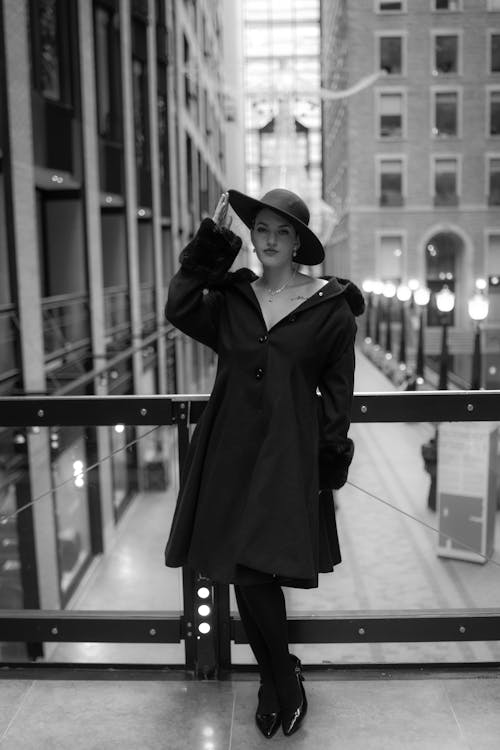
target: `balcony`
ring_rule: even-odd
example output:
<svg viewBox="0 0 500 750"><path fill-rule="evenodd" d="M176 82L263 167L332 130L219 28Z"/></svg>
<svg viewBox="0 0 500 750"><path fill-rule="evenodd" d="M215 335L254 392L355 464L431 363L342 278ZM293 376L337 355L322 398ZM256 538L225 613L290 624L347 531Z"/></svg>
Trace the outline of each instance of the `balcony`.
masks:
<svg viewBox="0 0 500 750"><path fill-rule="evenodd" d="M305 662L310 714L301 732L304 742L319 741L331 748L331 733L342 747L378 746L420 747L437 745L450 748L495 747L497 729L500 603L498 585L499 514L493 511L493 550L474 564L458 550L477 542L456 534L474 535L473 524L454 531L444 531L445 515L427 508L432 483L420 451L438 424L442 436L451 427L477 429L500 416L500 392L367 393L356 391L351 432L357 447L348 485L336 495L344 563L313 592L292 592L288 600L292 649ZM5 737L15 744L40 731L47 744L60 745L81 710L93 717L99 745L147 746L158 731L175 746L257 747L253 715L256 690L255 669L230 589L220 585L212 586L214 616L209 637L193 638L191 623L197 623L195 576L188 571L162 568L162 549L174 507L178 483L177 451L182 462L192 424L198 422L206 397L96 397L0 400L3 424L25 426L32 461L49 425L101 425L99 440L119 423L131 426L142 470L138 494L121 520L110 552L97 554L85 585L66 609L2 610L0 622L4 644L43 644L36 663L21 659L1 686L12 722ZM91 448L82 468L88 488L99 486L98 476L108 462L109 452L96 457ZM358 353L357 388L377 380L373 365ZM17 507L34 503L42 514L44 497L18 497ZM436 530L454 537L450 556L441 554L446 547ZM81 680L83 667L93 665L92 682ZM129 700L134 703L133 721L124 718ZM26 694L26 681L13 680L17 675L35 680ZM462 464L475 475L477 467L455 460L454 471ZM106 502L94 493L89 508ZM189 716L189 722L173 721L172 716ZM193 675L209 679L193 683ZM141 691L131 681L141 680Z"/></svg>
<svg viewBox="0 0 500 750"><path fill-rule="evenodd" d="M89 302L87 294L66 294L45 298L42 303L42 311L45 359L52 359L56 357L66 355L70 352L89 347L90 343L90 323Z"/></svg>
<svg viewBox="0 0 500 750"><path fill-rule="evenodd" d="M126 336L130 335L130 302L128 288L124 286L106 287L104 291L105 315L105 327L106 335L111 340L116 336Z"/></svg>

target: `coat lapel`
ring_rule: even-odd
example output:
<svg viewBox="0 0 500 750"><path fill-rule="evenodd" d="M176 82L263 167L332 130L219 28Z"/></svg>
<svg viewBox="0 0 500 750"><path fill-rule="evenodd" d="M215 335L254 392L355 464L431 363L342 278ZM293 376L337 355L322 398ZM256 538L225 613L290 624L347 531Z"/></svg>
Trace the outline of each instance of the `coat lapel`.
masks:
<svg viewBox="0 0 500 750"><path fill-rule="evenodd" d="M320 290L309 297L280 320L272 326L273 328L288 318L293 314L301 313L306 310L312 308L344 293L345 287L334 276ZM250 280L245 283L236 285L239 290L258 312L259 316L263 319L262 311L257 298L251 286Z"/></svg>

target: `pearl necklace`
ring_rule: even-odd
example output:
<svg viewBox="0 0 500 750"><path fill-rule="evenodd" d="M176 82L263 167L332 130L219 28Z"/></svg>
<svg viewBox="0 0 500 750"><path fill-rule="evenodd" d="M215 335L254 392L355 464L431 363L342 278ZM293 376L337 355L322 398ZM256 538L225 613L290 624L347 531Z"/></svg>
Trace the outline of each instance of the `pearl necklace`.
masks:
<svg viewBox="0 0 500 750"><path fill-rule="evenodd" d="M297 266L293 272L291 277L280 287L276 289L272 289L269 287L266 288L267 294L271 295L267 302L273 302L273 297L281 293L293 280L295 276L297 271Z"/></svg>

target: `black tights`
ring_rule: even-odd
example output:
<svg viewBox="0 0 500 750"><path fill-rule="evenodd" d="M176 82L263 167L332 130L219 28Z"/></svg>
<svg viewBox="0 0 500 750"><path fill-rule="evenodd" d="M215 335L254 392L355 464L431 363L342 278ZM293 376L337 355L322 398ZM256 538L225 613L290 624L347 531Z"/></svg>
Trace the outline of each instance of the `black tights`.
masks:
<svg viewBox="0 0 500 750"><path fill-rule="evenodd" d="M245 586L235 585L234 588L240 616L252 650L258 663L261 680L263 687L262 703L260 710L264 713L275 710L277 698L281 704L294 703L300 696L288 648L288 633L285 601L282 589L277 582Z"/></svg>

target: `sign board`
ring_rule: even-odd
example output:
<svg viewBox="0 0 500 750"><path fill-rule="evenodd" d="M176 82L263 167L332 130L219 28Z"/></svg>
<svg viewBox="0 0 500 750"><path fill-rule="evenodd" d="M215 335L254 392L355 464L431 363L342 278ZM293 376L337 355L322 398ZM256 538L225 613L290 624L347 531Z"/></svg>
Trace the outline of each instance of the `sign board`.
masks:
<svg viewBox="0 0 500 750"><path fill-rule="evenodd" d="M438 429L437 472L437 506L439 526L438 554L442 556L484 563L485 557L493 554L496 501L498 428L491 423L442 423Z"/></svg>

